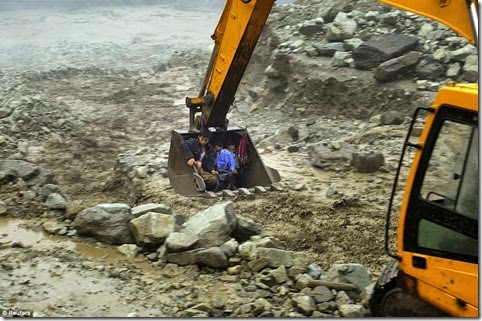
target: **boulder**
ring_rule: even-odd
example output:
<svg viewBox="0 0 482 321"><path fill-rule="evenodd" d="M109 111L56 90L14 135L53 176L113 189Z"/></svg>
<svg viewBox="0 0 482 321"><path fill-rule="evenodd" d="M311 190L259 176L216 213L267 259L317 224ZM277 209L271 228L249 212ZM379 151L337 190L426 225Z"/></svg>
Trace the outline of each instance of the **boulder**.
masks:
<svg viewBox="0 0 482 321"><path fill-rule="evenodd" d="M305 267L308 265L306 254L302 252L297 252L280 249L270 248L257 248L258 258L267 258L269 261L269 266L272 268L276 268L282 265L288 268L295 265Z"/></svg>
<svg viewBox="0 0 482 321"><path fill-rule="evenodd" d="M164 243L169 251L170 252L180 252L189 250L193 248L198 241L198 240L195 236L183 233L177 232L171 232L167 237Z"/></svg>
<svg viewBox="0 0 482 321"><path fill-rule="evenodd" d="M377 171L384 163L384 157L382 153L374 151L368 152L354 152L352 155L351 165L353 166L356 172L363 173L373 173Z"/></svg>
<svg viewBox="0 0 482 321"><path fill-rule="evenodd" d="M432 58L427 58L421 60L418 64L415 69L417 76L423 79L433 80L437 80L438 78L445 77L446 73L446 69L444 65L440 62Z"/></svg>
<svg viewBox="0 0 482 321"><path fill-rule="evenodd" d="M421 54L417 52L411 52L402 56L395 58L389 60L382 63L375 69L374 74L374 78L380 81L385 81L395 79L400 75L405 73L410 70L413 70L419 61L421 56Z"/></svg>
<svg viewBox="0 0 482 321"><path fill-rule="evenodd" d="M78 213L73 223L73 228L80 234L91 236L100 241L113 244L118 244L133 243L134 239L129 228L129 222L134 218L131 214L129 205L120 203L113 204L100 204L90 208L88 208Z"/></svg>
<svg viewBox="0 0 482 321"><path fill-rule="evenodd" d="M360 69L371 69L390 59L398 57L414 49L418 43L418 38L401 34L387 33L372 38L360 45L353 53L353 58L355 62L355 66Z"/></svg>
<svg viewBox="0 0 482 321"><path fill-rule="evenodd" d="M148 203L150 204L145 204L134 207L131 210L132 215L137 218L138 217L149 212L153 212L165 214L172 214L172 209L168 206L164 204L160 204Z"/></svg>
<svg viewBox="0 0 482 321"><path fill-rule="evenodd" d="M346 51L343 42L330 42L332 43L320 44L313 44L313 46L316 50L319 55L322 56L326 56L331 57L338 51Z"/></svg>
<svg viewBox="0 0 482 321"><path fill-rule="evenodd" d="M235 206L233 202L229 201L230 202L220 203L215 205L203 211L197 213L186 222L180 232L196 237L198 240L196 247L202 247L206 248L219 246L229 240L231 235L237 224L238 219L235 214Z"/></svg>
<svg viewBox="0 0 482 321"><path fill-rule="evenodd" d="M149 245L162 244L166 239L170 233L174 232L175 221L172 215L153 212L149 212L137 218L131 220L129 225L137 244L142 246Z"/></svg>
<svg viewBox="0 0 482 321"><path fill-rule="evenodd" d="M195 254L195 260L198 264L216 268L224 268L228 266L229 262L228 258L223 250L219 247L213 247L200 251Z"/></svg>
<svg viewBox="0 0 482 321"><path fill-rule="evenodd" d="M322 168L326 168L334 165L339 166L344 163L348 164L352 158L352 154L355 150L352 145L344 142L340 143L340 148L334 149L330 147L322 142L317 143L313 143L306 146L308 156L310 164L316 167Z"/></svg>
<svg viewBox="0 0 482 321"><path fill-rule="evenodd" d="M323 279L330 282L349 283L354 285L361 291L371 284L370 274L363 265L355 263L348 263L346 264L336 264L332 265L325 275ZM348 301L343 303L349 303Z"/></svg>
<svg viewBox="0 0 482 321"><path fill-rule="evenodd" d="M240 242L244 242L250 240L251 236L258 235L264 236L266 233L262 227L262 226L250 219L242 217L240 217L236 226L231 235L233 237Z"/></svg>
<svg viewBox="0 0 482 321"><path fill-rule="evenodd" d="M45 206L50 209L59 210L64 210L68 207L68 202L61 194L57 193L50 193L47 198L45 202Z"/></svg>
<svg viewBox="0 0 482 321"><path fill-rule="evenodd" d="M12 170L16 172L19 177L26 181L36 176L40 173L40 167L31 163L21 160L0 160L0 172L8 172Z"/></svg>

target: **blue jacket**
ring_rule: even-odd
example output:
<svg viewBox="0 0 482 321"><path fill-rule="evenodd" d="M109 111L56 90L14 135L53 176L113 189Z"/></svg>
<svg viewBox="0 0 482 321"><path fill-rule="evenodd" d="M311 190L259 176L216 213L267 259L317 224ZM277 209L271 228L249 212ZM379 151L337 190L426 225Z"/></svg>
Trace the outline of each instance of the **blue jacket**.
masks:
<svg viewBox="0 0 482 321"><path fill-rule="evenodd" d="M222 149L217 155L215 164L218 170L228 170L233 171L236 167L236 165L235 154L230 151L227 149Z"/></svg>

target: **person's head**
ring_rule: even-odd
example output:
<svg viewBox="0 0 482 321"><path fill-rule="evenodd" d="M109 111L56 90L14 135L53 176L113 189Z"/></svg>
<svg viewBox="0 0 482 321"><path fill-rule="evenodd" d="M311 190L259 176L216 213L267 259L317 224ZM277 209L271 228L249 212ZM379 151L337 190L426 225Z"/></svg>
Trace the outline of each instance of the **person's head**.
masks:
<svg viewBox="0 0 482 321"><path fill-rule="evenodd" d="M236 151L236 148L234 144L229 144L228 146L228 150L232 152L233 153L237 152Z"/></svg>
<svg viewBox="0 0 482 321"><path fill-rule="evenodd" d="M213 145L214 149L216 152L220 152L223 148L223 146L221 142L222 141L216 140Z"/></svg>
<svg viewBox="0 0 482 321"><path fill-rule="evenodd" d="M206 128L202 128L199 132L198 137L199 144L202 146L206 146L208 143L210 139L211 135L210 131Z"/></svg>

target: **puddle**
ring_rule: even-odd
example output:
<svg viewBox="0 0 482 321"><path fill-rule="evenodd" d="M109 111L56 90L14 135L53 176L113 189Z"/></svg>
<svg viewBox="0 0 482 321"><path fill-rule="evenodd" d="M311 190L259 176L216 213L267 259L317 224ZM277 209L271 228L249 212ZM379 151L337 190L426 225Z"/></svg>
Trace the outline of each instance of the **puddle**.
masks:
<svg viewBox="0 0 482 321"><path fill-rule="evenodd" d="M0 292L0 305L12 308L33 310L41 316L98 317L124 317L134 312L139 316L155 316L163 313L155 306L156 302L171 302L169 295L149 291L153 300L143 310L135 300L141 295L147 296L144 291L140 292L138 281L126 280L110 277L107 271L109 265L115 261L128 262L145 272L155 269L148 261L138 262L128 259L118 252L115 246L105 245L96 247L83 243L77 243L66 237L51 235L43 231L39 221L33 221L9 218L0 219L0 289L8 289ZM157 284L150 277L139 274L137 280L146 280L144 284ZM84 268L82 261L94 261L94 269ZM23 250L11 247L15 243L21 244L28 249ZM59 258L54 254L57 249L62 254ZM121 270L126 268L116 264ZM70 249L73 253L65 252ZM47 250L47 252L37 252Z"/></svg>
<svg viewBox="0 0 482 321"><path fill-rule="evenodd" d="M96 247L88 244L75 242L66 237L51 235L43 231L40 225L32 227L32 222L25 220L9 218L0 219L0 248L11 247L11 244L18 243L24 246L31 247L37 250L48 250L54 248L60 248L74 251L98 264L110 264L116 261L129 261L125 256L118 252L115 246L105 245L101 247ZM135 264L141 264L144 269L143 262ZM150 266L146 262L145 265Z"/></svg>

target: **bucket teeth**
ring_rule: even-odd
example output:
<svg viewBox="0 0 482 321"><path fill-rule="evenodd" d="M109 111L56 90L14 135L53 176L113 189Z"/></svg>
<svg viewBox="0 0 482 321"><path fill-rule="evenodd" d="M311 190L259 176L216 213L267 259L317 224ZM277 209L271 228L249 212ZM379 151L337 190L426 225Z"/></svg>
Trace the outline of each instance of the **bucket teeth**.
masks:
<svg viewBox="0 0 482 321"><path fill-rule="evenodd" d="M262 186L256 186L254 187L255 193L265 193L268 191Z"/></svg>
<svg viewBox="0 0 482 321"><path fill-rule="evenodd" d="M218 196L217 194L211 191L205 191L203 195L206 198L217 198Z"/></svg>
<svg viewBox="0 0 482 321"><path fill-rule="evenodd" d="M239 188L238 187L239 195L241 195L248 196L253 194L246 188Z"/></svg>
<svg viewBox="0 0 482 321"><path fill-rule="evenodd" d="M276 183L272 183L271 186L271 191L283 191L283 189L280 184Z"/></svg>
<svg viewBox="0 0 482 321"><path fill-rule="evenodd" d="M226 189L224 190L222 190L223 196L232 197L236 196L235 195L233 191Z"/></svg>

